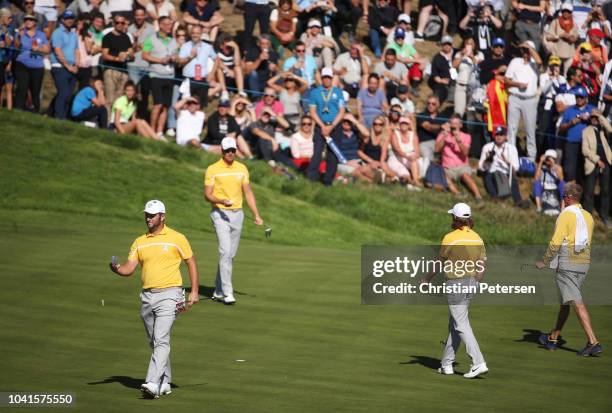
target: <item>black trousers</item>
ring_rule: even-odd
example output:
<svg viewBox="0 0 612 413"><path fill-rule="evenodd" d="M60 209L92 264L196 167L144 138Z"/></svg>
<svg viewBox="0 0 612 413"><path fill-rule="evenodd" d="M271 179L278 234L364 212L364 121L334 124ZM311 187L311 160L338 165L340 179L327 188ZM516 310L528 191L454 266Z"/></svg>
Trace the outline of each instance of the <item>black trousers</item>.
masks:
<svg viewBox="0 0 612 413"><path fill-rule="evenodd" d="M599 178L600 192L600 203L599 214L602 219L607 220L610 208L610 165L606 164L602 171L597 165L595 169L591 174L585 176L585 180L583 200L584 209L591 213L594 206L594 189L597 178Z"/></svg>
<svg viewBox="0 0 612 413"><path fill-rule="evenodd" d="M252 36L257 20L259 23L260 34L269 33L269 19L271 11L270 7L267 5L255 4L246 2L244 5L244 32L246 37Z"/></svg>
<svg viewBox="0 0 612 413"><path fill-rule="evenodd" d="M306 174L307 178L314 181L318 181L320 178L319 167L322 160L324 151L326 147L326 142L322 136L320 129L318 127L314 135L314 144L313 155L309 164L306 170ZM326 164L326 171L323 177L323 184L328 186L332 185L336 172L337 172L338 160L333 151L327 151Z"/></svg>
<svg viewBox="0 0 612 413"><path fill-rule="evenodd" d="M207 106L208 102L208 92L209 88L206 78L201 79L203 80L198 81L192 78L190 80L190 92L191 96L196 96L199 100L201 107Z"/></svg>
<svg viewBox="0 0 612 413"><path fill-rule="evenodd" d="M563 165L562 165L564 174L565 182L574 181L579 181L583 173L583 169L584 159L582 154L581 143L574 143L566 141L564 146L563 155Z"/></svg>
<svg viewBox="0 0 612 413"><path fill-rule="evenodd" d="M268 140L262 139L260 138L258 142L259 150L262 157L266 162L273 160L278 163L281 163L290 168L297 171L297 168L288 155L279 148L276 152L275 150L274 152L272 143Z"/></svg>
<svg viewBox="0 0 612 413"><path fill-rule="evenodd" d="M15 80L17 89L15 96L15 109L27 110L26 105L28 90L31 95L33 111L38 114L40 110L40 93L43 81L44 73L44 68L29 68L21 63L19 62L15 62Z"/></svg>
<svg viewBox="0 0 612 413"><path fill-rule="evenodd" d="M84 110L78 115L72 116L72 120L79 122L84 121L95 121L100 128L105 128L108 123L108 114L105 106L95 106Z"/></svg>
<svg viewBox="0 0 612 413"><path fill-rule="evenodd" d="M495 183L494 174L489 172L484 172L483 178L486 191L493 198L498 198L498 194L497 189ZM518 179L515 172L512 176L511 187L511 193L514 203L516 204L520 203L522 199L520 193L518 183Z"/></svg>

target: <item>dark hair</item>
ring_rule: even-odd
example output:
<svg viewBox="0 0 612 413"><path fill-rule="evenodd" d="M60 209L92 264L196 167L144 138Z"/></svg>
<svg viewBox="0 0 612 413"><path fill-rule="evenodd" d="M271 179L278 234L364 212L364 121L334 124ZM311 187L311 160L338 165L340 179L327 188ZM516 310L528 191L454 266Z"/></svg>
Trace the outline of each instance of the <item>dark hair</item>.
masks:
<svg viewBox="0 0 612 413"><path fill-rule="evenodd" d="M164 21L166 20L170 20L170 17L168 16L162 16L158 18L158 24L160 24Z"/></svg>
<svg viewBox="0 0 612 413"><path fill-rule="evenodd" d="M453 113L450 117L450 120L457 119L462 122L463 121L462 116L457 113Z"/></svg>
<svg viewBox="0 0 612 413"><path fill-rule="evenodd" d="M385 56L390 56L388 55L397 56L397 54L395 50L390 48L385 51Z"/></svg>
<svg viewBox="0 0 612 413"><path fill-rule="evenodd" d="M136 90L137 90L136 85L132 80L127 80L124 85L123 88L124 93L125 91L128 87L132 87ZM129 101L132 102L136 100L136 95Z"/></svg>
<svg viewBox="0 0 612 413"><path fill-rule="evenodd" d="M293 6L293 1L291 0L279 0L278 4L278 8L285 4L290 4L288 5Z"/></svg>
<svg viewBox="0 0 612 413"><path fill-rule="evenodd" d="M571 66L567 71L566 76L568 79L576 75L577 73L577 67Z"/></svg>
<svg viewBox="0 0 612 413"><path fill-rule="evenodd" d="M302 41L300 40L295 43L295 47L300 46L305 46L305 43Z"/></svg>
<svg viewBox="0 0 612 413"><path fill-rule="evenodd" d="M466 226L468 226L471 230L474 226L474 223L473 218L460 218L453 216L453 221L451 225L452 229L457 230L455 229L460 229Z"/></svg>
<svg viewBox="0 0 612 413"><path fill-rule="evenodd" d="M92 11L90 15L90 21L92 21L98 18L100 18L104 21L105 19L104 14L98 11Z"/></svg>
<svg viewBox="0 0 612 413"><path fill-rule="evenodd" d="M370 73L368 77L368 81L370 81L372 79L376 79L378 81L380 80L380 76L379 75L375 73Z"/></svg>

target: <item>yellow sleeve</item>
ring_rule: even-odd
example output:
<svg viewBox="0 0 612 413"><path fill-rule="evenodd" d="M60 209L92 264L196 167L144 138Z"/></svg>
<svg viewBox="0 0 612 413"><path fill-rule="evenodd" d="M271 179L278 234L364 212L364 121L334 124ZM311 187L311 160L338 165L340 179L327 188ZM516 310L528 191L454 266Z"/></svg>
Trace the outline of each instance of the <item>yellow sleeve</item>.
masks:
<svg viewBox="0 0 612 413"><path fill-rule="evenodd" d="M564 240L568 233L569 221L570 217L571 213L562 213L559 217L556 223L554 232L545 255L544 253L543 261L547 266L557 254Z"/></svg>
<svg viewBox="0 0 612 413"><path fill-rule="evenodd" d="M204 183L205 186L210 186L214 185L214 175L212 171L211 172L211 167L210 167L206 169Z"/></svg>
<svg viewBox="0 0 612 413"><path fill-rule="evenodd" d="M244 165L244 177L243 184L249 184L250 182L250 178L248 169Z"/></svg>
<svg viewBox="0 0 612 413"><path fill-rule="evenodd" d="M448 257L449 247L449 239L448 233L443 239L441 243L441 246L439 252L439 257L446 258Z"/></svg>
<svg viewBox="0 0 612 413"><path fill-rule="evenodd" d="M128 261L140 261L139 259L138 252L138 248L137 240L136 240L132 243L128 256Z"/></svg>
<svg viewBox="0 0 612 413"><path fill-rule="evenodd" d="M181 235L178 240L179 252L180 255L183 260L187 260L193 256L193 253L190 244L184 235L181 234Z"/></svg>

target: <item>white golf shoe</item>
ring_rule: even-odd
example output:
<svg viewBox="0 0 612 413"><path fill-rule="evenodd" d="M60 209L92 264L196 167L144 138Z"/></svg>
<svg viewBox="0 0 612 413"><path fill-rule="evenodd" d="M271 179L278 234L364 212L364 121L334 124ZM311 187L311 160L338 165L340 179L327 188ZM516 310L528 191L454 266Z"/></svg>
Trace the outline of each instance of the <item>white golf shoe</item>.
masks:
<svg viewBox="0 0 612 413"><path fill-rule="evenodd" d="M223 301L223 300L225 296L221 294L219 294L215 291L214 293L213 291L212 300L215 301Z"/></svg>
<svg viewBox="0 0 612 413"><path fill-rule="evenodd" d="M168 395L172 393L171 385L168 383L163 383L161 386L160 391L160 395Z"/></svg>
<svg viewBox="0 0 612 413"><path fill-rule="evenodd" d="M159 385L152 382L146 382L148 383L143 383L140 388L143 393L143 394L155 399L159 398Z"/></svg>
<svg viewBox="0 0 612 413"><path fill-rule="evenodd" d="M224 304L229 305L235 304L236 300L233 295L227 295L223 300Z"/></svg>
<svg viewBox="0 0 612 413"><path fill-rule="evenodd" d="M483 363L471 366L470 371L462 375L466 378L471 379L488 372L487 364L483 362Z"/></svg>
<svg viewBox="0 0 612 413"><path fill-rule="evenodd" d="M441 366L438 370L437 369L438 373L445 375L453 375L454 373L454 371L452 365L449 365L445 366Z"/></svg>

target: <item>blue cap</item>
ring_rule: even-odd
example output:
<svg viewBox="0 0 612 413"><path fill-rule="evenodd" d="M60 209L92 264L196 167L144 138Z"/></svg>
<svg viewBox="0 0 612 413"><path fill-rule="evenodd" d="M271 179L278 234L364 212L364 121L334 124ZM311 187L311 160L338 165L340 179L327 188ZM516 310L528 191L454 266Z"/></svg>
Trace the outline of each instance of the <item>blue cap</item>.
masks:
<svg viewBox="0 0 612 413"><path fill-rule="evenodd" d="M405 38L405 36L406 34L404 29L398 27L395 31L394 37L397 38Z"/></svg>
<svg viewBox="0 0 612 413"><path fill-rule="evenodd" d="M73 19L77 17L71 9L67 9L62 13L61 18L64 19Z"/></svg>
<svg viewBox="0 0 612 413"><path fill-rule="evenodd" d="M505 43L503 39L498 37L492 41L492 47L499 46L505 47Z"/></svg>
<svg viewBox="0 0 612 413"><path fill-rule="evenodd" d="M578 97L587 97L588 95L588 94L585 88L581 86L579 87L578 87L573 90L573 94Z"/></svg>
<svg viewBox="0 0 612 413"><path fill-rule="evenodd" d="M503 126L497 126L494 131L494 136L501 135L507 135L507 129Z"/></svg>

